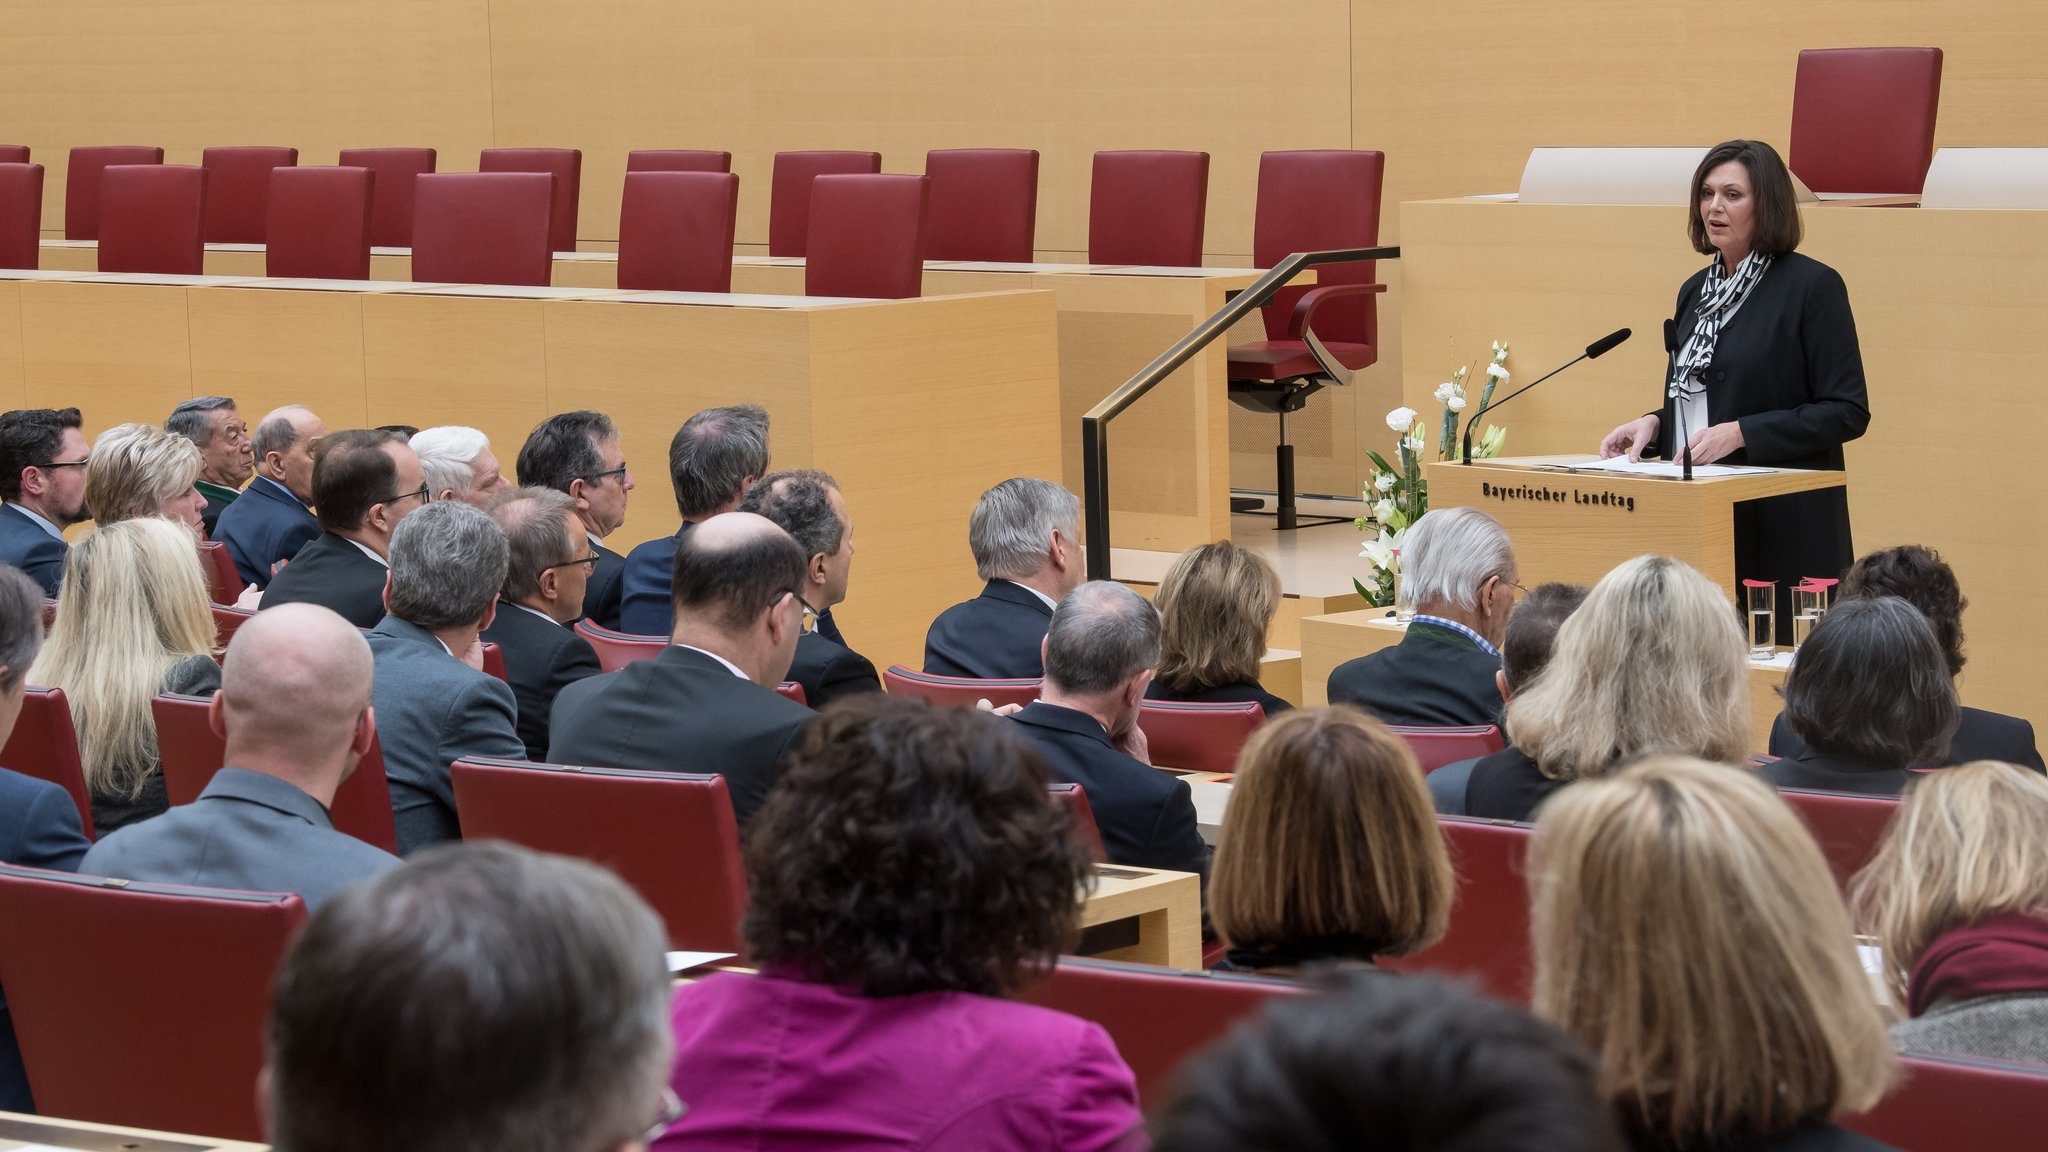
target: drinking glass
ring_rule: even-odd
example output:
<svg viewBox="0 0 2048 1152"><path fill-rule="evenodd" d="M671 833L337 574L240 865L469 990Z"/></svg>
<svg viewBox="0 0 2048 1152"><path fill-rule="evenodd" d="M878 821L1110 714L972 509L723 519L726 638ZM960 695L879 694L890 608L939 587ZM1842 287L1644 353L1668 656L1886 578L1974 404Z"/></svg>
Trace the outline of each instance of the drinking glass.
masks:
<svg viewBox="0 0 2048 1152"><path fill-rule="evenodd" d="M1416 609L1412 599L1409 595L1400 548L1392 551L1394 563L1394 582L1395 618L1398 623L1405 625L1416 615Z"/></svg>
<svg viewBox="0 0 2048 1152"><path fill-rule="evenodd" d="M1775 619L1777 602L1775 582L1744 579L1742 583L1744 589L1746 602L1749 655L1752 660L1769 660L1775 655L1776 647Z"/></svg>
<svg viewBox="0 0 2048 1152"><path fill-rule="evenodd" d="M1792 588L1794 612L1793 627L1793 647L1795 651L1804 644L1811 631L1827 610L1834 581L1823 581L1810 579Z"/></svg>

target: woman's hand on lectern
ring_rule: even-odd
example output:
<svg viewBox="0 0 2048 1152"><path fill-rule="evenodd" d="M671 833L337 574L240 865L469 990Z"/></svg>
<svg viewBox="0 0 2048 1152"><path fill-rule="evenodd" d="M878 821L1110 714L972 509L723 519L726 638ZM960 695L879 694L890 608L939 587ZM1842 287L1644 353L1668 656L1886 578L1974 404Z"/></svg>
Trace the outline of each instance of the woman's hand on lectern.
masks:
<svg viewBox="0 0 2048 1152"><path fill-rule="evenodd" d="M1631 461L1640 460L1642 453L1655 442L1660 426L1660 417L1653 413L1617 427L1603 440L1599 453L1604 460L1626 453Z"/></svg>
<svg viewBox="0 0 2048 1152"><path fill-rule="evenodd" d="M1691 440L1691 457L1694 464L1707 464L1723 459L1742 448L1745 442L1739 421L1731 421L1712 425L1698 432Z"/></svg>

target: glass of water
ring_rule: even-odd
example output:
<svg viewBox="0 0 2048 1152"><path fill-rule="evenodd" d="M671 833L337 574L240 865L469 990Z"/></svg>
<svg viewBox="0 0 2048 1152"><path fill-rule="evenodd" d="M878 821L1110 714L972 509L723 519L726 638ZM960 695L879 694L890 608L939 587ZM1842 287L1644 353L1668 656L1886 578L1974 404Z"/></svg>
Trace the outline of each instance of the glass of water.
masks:
<svg viewBox="0 0 2048 1152"><path fill-rule="evenodd" d="M1793 629L1793 646L1795 650L1802 646L1830 605L1831 593L1836 581L1830 580L1809 579L1793 587L1792 592L1794 610Z"/></svg>
<svg viewBox="0 0 2048 1152"><path fill-rule="evenodd" d="M1749 655L1752 660L1768 660L1774 657L1776 650L1776 582L1744 579L1742 583L1746 604Z"/></svg>
<svg viewBox="0 0 2048 1152"><path fill-rule="evenodd" d="M1405 626L1416 614L1416 608L1413 600L1410 596L1400 549L1393 549L1395 567L1394 594L1395 600L1395 620Z"/></svg>

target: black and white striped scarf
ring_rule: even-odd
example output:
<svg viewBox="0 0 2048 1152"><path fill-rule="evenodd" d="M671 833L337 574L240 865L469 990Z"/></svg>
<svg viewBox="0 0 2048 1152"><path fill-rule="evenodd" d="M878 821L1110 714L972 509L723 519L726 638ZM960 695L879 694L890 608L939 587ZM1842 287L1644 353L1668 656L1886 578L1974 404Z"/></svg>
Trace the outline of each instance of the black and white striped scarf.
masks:
<svg viewBox="0 0 2048 1152"><path fill-rule="evenodd" d="M1721 328L1736 313L1772 262L1772 255L1752 251L1738 265L1733 275L1728 274L1722 261L1717 258L1709 268L1700 303L1696 308L1697 323L1678 353L1666 394L1672 398L1696 396L1705 390L1704 371L1712 362Z"/></svg>

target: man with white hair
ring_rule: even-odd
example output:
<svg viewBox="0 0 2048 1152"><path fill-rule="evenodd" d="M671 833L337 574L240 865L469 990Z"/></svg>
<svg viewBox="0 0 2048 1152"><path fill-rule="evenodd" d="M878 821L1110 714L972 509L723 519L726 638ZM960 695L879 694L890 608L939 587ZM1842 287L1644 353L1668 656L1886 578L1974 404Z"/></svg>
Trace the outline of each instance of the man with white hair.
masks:
<svg viewBox="0 0 2048 1152"><path fill-rule="evenodd" d="M1497 680L1507 622L1521 588L1511 543L1500 523L1474 506L1432 510L1408 530L1402 545L1403 586L1416 611L1400 644L1340 664L1327 682L1329 703L1355 705L1389 724L1432 727L1498 724L1504 701Z"/></svg>
<svg viewBox="0 0 2048 1152"><path fill-rule="evenodd" d="M440 426L423 430L411 436L409 443L419 459L433 501L456 499L484 510L495 495L509 486L483 432L464 426Z"/></svg>
<svg viewBox="0 0 2048 1152"><path fill-rule="evenodd" d="M1085 573L1079 535L1079 502L1071 492L1056 484L1034 478L1012 478L983 493L970 518L969 544L985 587L978 597L947 609L930 625L923 670L932 674L983 679L1036 678L1043 674L1042 644L1059 601L1083 582Z"/></svg>

